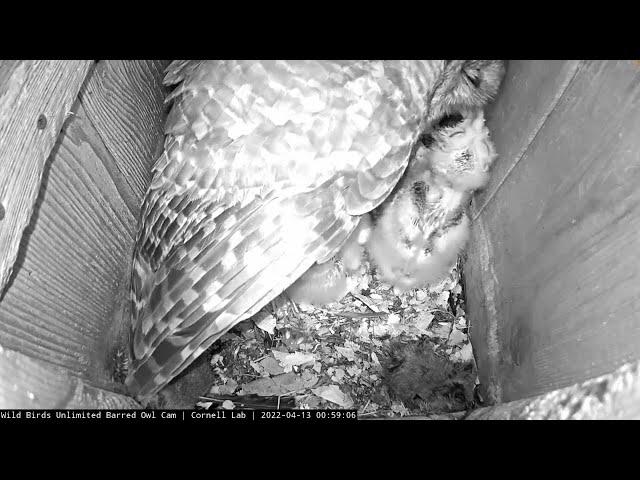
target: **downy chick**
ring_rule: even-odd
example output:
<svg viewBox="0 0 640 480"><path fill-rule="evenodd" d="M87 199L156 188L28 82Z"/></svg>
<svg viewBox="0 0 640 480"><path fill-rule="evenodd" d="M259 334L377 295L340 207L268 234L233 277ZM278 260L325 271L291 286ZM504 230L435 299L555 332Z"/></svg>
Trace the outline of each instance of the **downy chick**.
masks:
<svg viewBox="0 0 640 480"><path fill-rule="evenodd" d="M369 253L383 279L403 291L420 287L438 280L448 272L459 253L464 248L469 236L469 220L464 210L469 193L456 191L434 180L432 173L428 171L417 177L409 177L393 199L386 205L373 230L369 244Z"/></svg>
<svg viewBox="0 0 640 480"><path fill-rule="evenodd" d="M449 116L446 123L440 122L439 127L423 139L427 148L426 156L429 163L429 168L435 176L436 181L445 180L453 190L472 192L486 186L490 176L489 172L492 165L497 156L494 146L490 139L490 133L485 124L484 112L480 109L476 109L462 112L461 114Z"/></svg>
<svg viewBox="0 0 640 480"><path fill-rule="evenodd" d="M469 236L470 221L465 211L473 191L485 185L488 180L488 170L496 156L481 110L473 110L454 116L439 124L427 138L427 146L418 151L399 187L381 207L382 211L372 232L368 247L372 259L377 266L382 277L400 290L417 288L439 280L448 272L465 246Z"/></svg>
<svg viewBox="0 0 640 480"><path fill-rule="evenodd" d="M297 303L313 304L318 306L341 300L354 286L355 279L353 275L360 270L364 251L364 246L369 239L371 232L371 223L369 215L365 214L361 218L358 226L337 255L326 262L314 265L285 291L290 299Z"/></svg>

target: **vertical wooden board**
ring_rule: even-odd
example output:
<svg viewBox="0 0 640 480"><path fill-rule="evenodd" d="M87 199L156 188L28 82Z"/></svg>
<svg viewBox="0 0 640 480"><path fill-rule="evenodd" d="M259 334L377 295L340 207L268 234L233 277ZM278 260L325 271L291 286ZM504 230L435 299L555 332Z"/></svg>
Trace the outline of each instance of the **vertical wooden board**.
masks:
<svg viewBox="0 0 640 480"><path fill-rule="evenodd" d="M473 227L473 238L465 273L473 339L482 381L491 383L495 401L510 401L542 393L609 372L625 362L640 358L640 296L637 292L640 279L640 193L636 185L640 182L640 68L633 61L590 61L581 67L525 153Z"/></svg>
<svg viewBox="0 0 640 480"><path fill-rule="evenodd" d="M78 110L62 132L46 173L35 214L21 245L20 267L0 304L0 344L17 352L64 367L73 374L92 379L105 375L100 369L104 364L102 347L105 333L112 322L112 312L130 261L137 218L124 201L112 175L116 163L104 146L98 134L87 119L82 106L78 104Z"/></svg>
<svg viewBox="0 0 640 480"><path fill-rule="evenodd" d="M485 189L474 196L471 213L474 218L484 204L490 200L512 168L521 158L580 67L581 60L512 60L507 62L506 73L497 99L487 109L487 123L493 140L498 148L499 158L492 171L490 184Z"/></svg>
<svg viewBox="0 0 640 480"><path fill-rule="evenodd" d="M88 61L0 61L0 295L11 274L23 232L30 219L39 188L44 166L66 117L66 113L70 111L92 62Z"/></svg>
<svg viewBox="0 0 640 480"><path fill-rule="evenodd" d="M138 209L150 180L150 169L158 154L157 149L163 138L166 89L161 84L168 61L148 60L106 60L98 63L93 74L81 93L81 100L91 121L108 149L115 159L117 166L130 189L135 195Z"/></svg>
<svg viewBox="0 0 640 480"><path fill-rule="evenodd" d="M478 214L492 199L512 170L522 158L579 68L581 61L577 60L556 61L530 60L511 60L506 63L506 73L497 98L487 109L486 117L499 157L492 169L490 183L486 188L474 195L470 210L473 221L473 237L468 248L468 256L471 260L465 266L465 278L473 280L466 282L466 291L471 307L470 320L478 316L478 312L484 312L480 320L476 321L473 328L474 348L482 382L486 386L490 385L499 389L499 385L489 373L488 359L499 349L494 324L487 320L496 317L496 310L504 306L494 302L502 298L494 291L500 288L499 282L493 281L495 274L491 260L493 256L493 247L490 228L485 227L484 218ZM484 394L495 401L500 395L492 389Z"/></svg>

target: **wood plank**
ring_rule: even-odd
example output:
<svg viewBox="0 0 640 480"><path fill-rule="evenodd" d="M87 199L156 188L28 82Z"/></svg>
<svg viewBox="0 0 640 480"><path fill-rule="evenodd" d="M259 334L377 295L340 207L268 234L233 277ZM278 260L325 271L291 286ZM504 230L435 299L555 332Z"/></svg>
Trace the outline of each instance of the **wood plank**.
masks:
<svg viewBox="0 0 640 480"><path fill-rule="evenodd" d="M124 303L120 297L128 272L136 226L136 217L124 200L112 174L116 169L116 162L104 146L100 137L89 121L81 104L77 104L77 112L65 126L47 169L33 220L23 239L19 269L0 304L0 343L5 347L64 368L72 374L88 379L104 379L108 354L104 343L106 334L116 323L113 318L115 310Z"/></svg>
<svg viewBox="0 0 640 480"><path fill-rule="evenodd" d="M640 181L640 107L640 69L633 61L588 61L581 66L517 164L474 224L468 262L465 266L467 300L481 381L489 385L488 395L496 401L509 401L543 393L610 372L620 365L640 357L640 297L637 292L640 276L640 193L636 186ZM520 122L528 122L525 105L521 118L513 113L511 123L515 132ZM500 152L510 147L496 143Z"/></svg>
<svg viewBox="0 0 640 480"><path fill-rule="evenodd" d="M135 197L135 201L127 201L139 207L150 180L150 169L158 154L158 149L162 146L165 112L164 100L167 90L161 85L165 69L170 61L148 60L106 60L98 63L94 72L81 93L80 97L90 119L109 151L115 159L124 183Z"/></svg>
<svg viewBox="0 0 640 480"><path fill-rule="evenodd" d="M63 369L56 368L46 363L38 361L14 351L3 349L0 345L0 409L133 409L141 407L130 397L89 385L80 379L72 377Z"/></svg>
<svg viewBox="0 0 640 480"><path fill-rule="evenodd" d="M471 260L465 266L465 276L468 280L466 293L471 306L470 321L480 315L473 328L474 349L482 384L487 388L483 393L486 398L494 402L499 401L500 391L490 359L495 357L499 348L495 332L496 306L494 302L499 284L492 269L493 245L480 213L493 199L508 176L522 158L579 68L581 61L509 60L507 64L506 72L498 97L486 110L487 124L499 155L498 159L492 169L489 186L474 195L470 210L473 221L472 237L468 249L468 256ZM476 273L480 264L485 270L481 273Z"/></svg>
<svg viewBox="0 0 640 480"><path fill-rule="evenodd" d="M65 120L66 113L70 111L93 61L59 61L47 60L43 61L0 61L0 295L4 289L12 272L23 232L29 222L37 195L45 164Z"/></svg>
<svg viewBox="0 0 640 480"><path fill-rule="evenodd" d="M498 148L499 158L491 172L491 181L485 189L474 196L471 211L472 217L476 217L480 209L492 198L512 169L522 157L582 64L581 60L512 60L507 62L505 77L497 100L489 105L486 112L487 124L490 129L492 139Z"/></svg>
<svg viewBox="0 0 640 480"><path fill-rule="evenodd" d="M586 420L640 420L640 361L619 367L616 371L590 380L534 397L505 403L490 407L481 408L474 411L465 419L470 420Z"/></svg>

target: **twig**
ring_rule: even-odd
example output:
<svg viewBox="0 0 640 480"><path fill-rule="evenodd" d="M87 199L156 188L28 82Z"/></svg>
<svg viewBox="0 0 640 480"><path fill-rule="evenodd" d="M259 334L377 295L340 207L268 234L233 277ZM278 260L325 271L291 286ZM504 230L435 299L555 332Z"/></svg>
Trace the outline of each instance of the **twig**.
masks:
<svg viewBox="0 0 640 480"><path fill-rule="evenodd" d="M352 296L357 299L361 301L366 306L374 312L379 313L380 313L380 309L368 298L364 296L359 294L351 293Z"/></svg>
<svg viewBox="0 0 640 480"><path fill-rule="evenodd" d="M334 315L349 318L379 318L383 319L387 318L389 314L384 312L365 313L361 312L341 312Z"/></svg>

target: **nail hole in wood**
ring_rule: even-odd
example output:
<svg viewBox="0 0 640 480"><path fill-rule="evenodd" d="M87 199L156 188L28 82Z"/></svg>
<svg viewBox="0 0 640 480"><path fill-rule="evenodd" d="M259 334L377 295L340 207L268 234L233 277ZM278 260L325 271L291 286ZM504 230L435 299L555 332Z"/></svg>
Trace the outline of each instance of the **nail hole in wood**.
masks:
<svg viewBox="0 0 640 480"><path fill-rule="evenodd" d="M46 128L47 122L46 116L44 114L40 114L37 120L37 127L39 130L43 130Z"/></svg>

